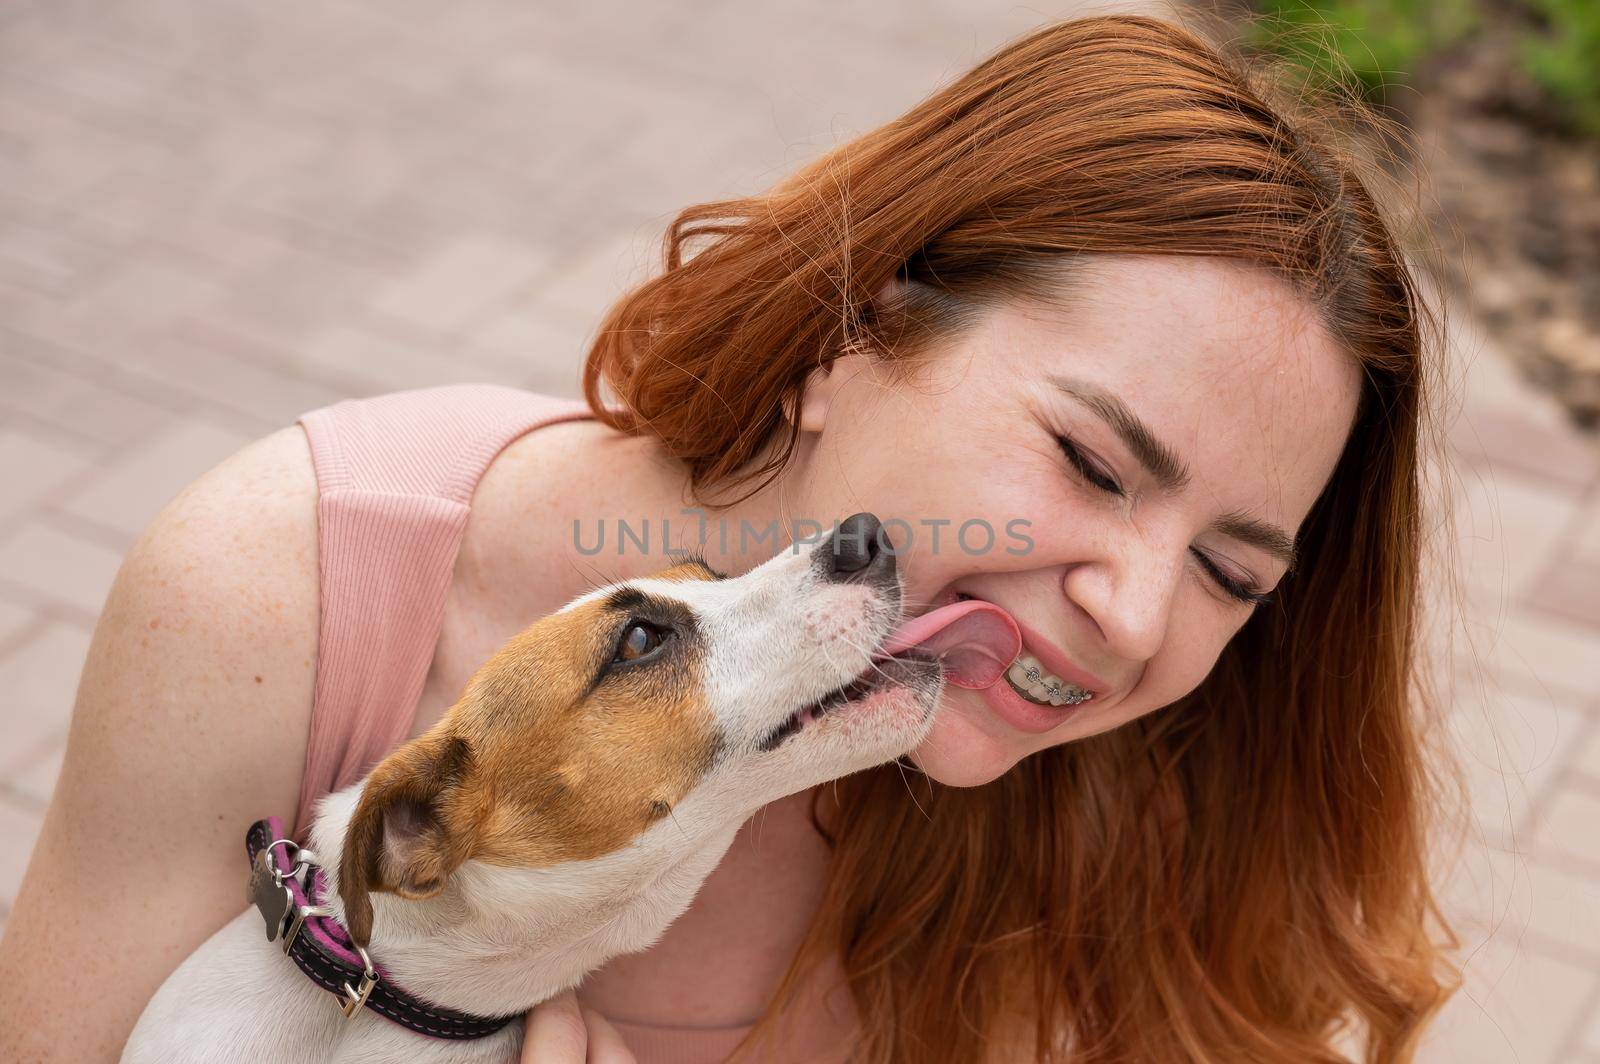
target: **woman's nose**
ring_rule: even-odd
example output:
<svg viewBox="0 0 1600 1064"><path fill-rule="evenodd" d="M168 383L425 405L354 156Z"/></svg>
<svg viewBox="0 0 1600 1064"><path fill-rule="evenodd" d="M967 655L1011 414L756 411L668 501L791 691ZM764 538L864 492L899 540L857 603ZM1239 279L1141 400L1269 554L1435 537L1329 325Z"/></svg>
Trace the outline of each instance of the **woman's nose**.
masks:
<svg viewBox="0 0 1600 1064"><path fill-rule="evenodd" d="M1184 572L1186 549L1145 542L1123 547L1099 562L1068 567L1064 589L1069 599L1089 614L1101 630L1109 652L1132 663L1152 659L1167 638L1173 608Z"/></svg>

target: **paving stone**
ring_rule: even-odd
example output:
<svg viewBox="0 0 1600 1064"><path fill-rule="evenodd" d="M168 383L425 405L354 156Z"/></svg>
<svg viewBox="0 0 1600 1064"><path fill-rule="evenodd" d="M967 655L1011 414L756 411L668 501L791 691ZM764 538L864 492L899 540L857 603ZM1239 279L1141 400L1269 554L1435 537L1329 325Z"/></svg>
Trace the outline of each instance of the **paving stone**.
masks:
<svg viewBox="0 0 1600 1064"><path fill-rule="evenodd" d="M468 358L460 342L448 337L417 339L412 329L386 329L382 324L341 325L310 337L305 344L287 354L287 362L321 376L336 375L358 393L367 394L476 381L513 385L519 383L527 369L510 358L493 357L486 352L475 352L476 358Z"/></svg>
<svg viewBox="0 0 1600 1064"><path fill-rule="evenodd" d="M217 290L218 278L204 264L184 258L181 254L147 249L134 262L122 263L79 287L61 304L59 313L42 322L31 322L21 329L105 362L122 360L127 350L139 350L162 330L205 305ZM127 360L128 369L138 370L139 359Z"/></svg>
<svg viewBox="0 0 1600 1064"><path fill-rule="evenodd" d="M121 532L130 538L136 537L171 499L194 480L249 443L252 437L204 420L183 419L107 464L95 480L63 502L62 510Z"/></svg>
<svg viewBox="0 0 1600 1064"><path fill-rule="evenodd" d="M171 410L67 368L20 357L18 339L0 335L0 372L7 386L0 388L0 412L42 421L78 436L112 446L125 446L159 429L171 417Z"/></svg>
<svg viewBox="0 0 1600 1064"><path fill-rule="evenodd" d="M790 143L777 133L769 100L729 109L723 93L708 91L644 92L634 98L650 101L648 108L634 102L635 121L642 119L637 131L621 139L589 190L595 197L627 206L647 218L665 220L691 204L719 201L758 193L787 167L782 165ZM682 137L683 124L692 122L701 132L695 137Z"/></svg>
<svg viewBox="0 0 1600 1064"><path fill-rule="evenodd" d="M1575 519L1570 538L1575 558L1587 564L1600 566L1600 491L1591 491L1581 511Z"/></svg>
<svg viewBox="0 0 1600 1064"><path fill-rule="evenodd" d="M294 224L223 204L199 209L149 238L152 244L172 249L228 277L244 276L295 248L300 233Z"/></svg>
<svg viewBox="0 0 1600 1064"><path fill-rule="evenodd" d="M1505 935L1543 953L1600 969L1600 877L1586 875L1559 861L1544 860L1535 853L1477 848L1463 855L1441 895L1456 933L1475 941L1493 935ZM1529 848L1536 848L1537 839L1530 837L1521 841Z"/></svg>
<svg viewBox="0 0 1600 1064"><path fill-rule="evenodd" d="M1574 557L1558 557L1547 568L1544 576L1533 583L1529 598L1532 606L1541 612L1576 622L1600 634L1600 562L1591 563Z"/></svg>
<svg viewBox="0 0 1600 1064"><path fill-rule="evenodd" d="M1451 316L1451 372L1459 375L1463 402L1461 417L1470 424L1486 422L1492 417L1502 419L1507 432L1492 432L1489 454L1496 457L1516 447L1507 443L1518 432L1537 432L1540 438L1551 438L1548 429L1564 437L1559 445L1566 454L1573 435L1566 425L1565 416L1556 402L1536 389L1517 371L1517 361L1505 355L1470 314L1459 308ZM1466 443L1452 439L1458 446L1470 448Z"/></svg>
<svg viewBox="0 0 1600 1064"><path fill-rule="evenodd" d="M278 348L208 320L197 319L148 342L136 370L141 376L193 398L206 401L231 427L252 436L293 423L301 414L345 397L342 391L327 384L306 380L272 367Z"/></svg>
<svg viewBox="0 0 1600 1064"><path fill-rule="evenodd" d="M571 184L573 173L599 174L602 161L610 158L620 140L637 134L642 126L636 109L640 91L559 57L533 50L506 50L489 57L468 78L486 98L504 101L505 107L487 108L463 148L468 154L525 181L540 184Z"/></svg>
<svg viewBox="0 0 1600 1064"><path fill-rule="evenodd" d="M1520 409L1514 412L1496 411L1473 412L1464 417L1452 428L1451 441L1460 457L1468 463L1578 488L1593 481L1600 464L1600 450L1565 426L1547 424Z"/></svg>
<svg viewBox="0 0 1600 1064"><path fill-rule="evenodd" d="M570 175L542 182L508 170L497 155L483 156L455 150L424 165L395 202L418 213L419 218L448 226L416 261L422 261L453 244L464 234L489 234L511 245L526 246L541 271L553 258L574 248L573 215L589 204L589 192L595 188L592 179L574 181ZM419 188L449 188L448 196L415 197Z"/></svg>
<svg viewBox="0 0 1600 1064"><path fill-rule="evenodd" d="M8 912L15 899L35 843L42 825L42 819L37 812L23 809L0 797L0 901Z"/></svg>
<svg viewBox="0 0 1600 1064"><path fill-rule="evenodd" d="M546 394L575 397L579 394L581 365L587 345L598 325L597 321L566 311L536 303L532 305L514 304L487 318L466 335L471 346L520 364L524 369L522 386Z"/></svg>
<svg viewBox="0 0 1600 1064"><path fill-rule="evenodd" d="M1600 881L1600 790L1570 786L1557 790L1534 817L1534 845L1541 856L1560 861Z"/></svg>
<svg viewBox="0 0 1600 1064"><path fill-rule="evenodd" d="M1464 619L1462 652L1475 658L1487 682L1498 685L1498 689L1534 692L1548 691L1555 697L1591 698L1600 687L1600 655L1596 655L1596 638L1592 630L1576 623L1524 610L1487 610L1480 608Z"/></svg>
<svg viewBox="0 0 1600 1064"><path fill-rule="evenodd" d="M0 483L6 486L0 494L0 523L37 505L61 490L90 467L90 460L79 452L66 450L15 430L0 428Z"/></svg>
<svg viewBox="0 0 1600 1064"><path fill-rule="evenodd" d="M1576 493L1504 471L1474 478L1466 487L1456 512L1456 533L1462 569L1470 587L1517 602L1536 580L1557 566L1552 551L1563 542L1566 530L1578 510Z"/></svg>
<svg viewBox="0 0 1600 1064"><path fill-rule="evenodd" d="M1428 1064L1502 1064L1570 1064L1557 1056L1578 1025L1586 1021L1589 998L1600 978L1594 967L1547 955L1524 946L1513 928L1502 927L1487 935L1463 935L1464 982L1423 1037L1417 1059Z"/></svg>
<svg viewBox="0 0 1600 1064"><path fill-rule="evenodd" d="M25 760L47 751L66 732L90 637L88 632L73 626L52 622L33 638L12 647L0 661L0 681L7 696L0 702L0 731L7 739L0 751L0 770L5 770L7 780L15 780L15 774L31 767Z"/></svg>
<svg viewBox="0 0 1600 1064"><path fill-rule="evenodd" d="M10 105L0 114L0 127L27 146L19 158L6 160L6 187L15 193L44 204L59 205L71 201L131 165L146 163L160 154L147 147L132 152L124 140L18 92L16 78L0 82L0 97ZM11 26L7 26L7 58L22 53Z"/></svg>
<svg viewBox="0 0 1600 1064"><path fill-rule="evenodd" d="M0 598L0 646L7 644L36 620L38 615L23 606Z"/></svg>
<svg viewBox="0 0 1600 1064"><path fill-rule="evenodd" d="M19 769L15 770L10 780L10 786L17 796L19 805L42 812L48 805L61 770L64 758L66 738L63 733L53 742L49 741L28 755L26 763Z"/></svg>
<svg viewBox="0 0 1600 1064"><path fill-rule="evenodd" d="M181 148L193 139L193 134L210 116L202 109L196 108L187 94L170 92L166 78L152 76L149 66L123 51L96 49L92 62L38 66L11 80L8 88L50 109L65 112L90 128L115 132L134 144Z"/></svg>
<svg viewBox="0 0 1600 1064"><path fill-rule="evenodd" d="M561 260L552 270L550 279L539 286L538 296L541 303L565 309L590 321L598 322L605 312L620 296L652 275L659 258L659 250L654 241L630 234L619 234L575 256Z"/></svg>
<svg viewBox="0 0 1600 1064"><path fill-rule="evenodd" d="M132 172L119 174L84 194L71 208L74 215L89 220L118 237L122 245L180 223L203 202L214 180L177 180L165 174Z"/></svg>
<svg viewBox="0 0 1600 1064"><path fill-rule="evenodd" d="M1587 1026L1583 1039L1582 1046L1592 1057L1600 1059L1600 1002L1597 1002L1591 1019Z"/></svg>
<svg viewBox="0 0 1600 1064"><path fill-rule="evenodd" d="M1491 848L1516 852L1526 844L1523 836L1535 802L1554 787L1575 741L1592 722L1578 709L1576 701L1559 699L1544 691L1520 691L1498 688L1475 674L1457 679L1448 725L1453 748L1465 774L1477 836Z"/></svg>
<svg viewBox="0 0 1600 1064"><path fill-rule="evenodd" d="M1600 786L1600 719L1591 722L1585 734L1575 744L1575 749L1568 762L1569 769L1574 772L1586 777L1592 783Z"/></svg>
<svg viewBox="0 0 1600 1064"><path fill-rule="evenodd" d="M1579 875L1533 858L1527 862L1527 881L1530 895L1526 926L1528 934L1545 950L1558 955L1569 953L1576 962L1589 964L1594 972L1600 973L1600 877Z"/></svg>
<svg viewBox="0 0 1600 1064"><path fill-rule="evenodd" d="M234 274L229 285L201 313L206 320L224 324L229 331L250 337L265 349L293 349L315 332L335 322L346 321L371 301L388 281L380 271L351 264L311 249L290 245L250 271Z"/></svg>
<svg viewBox="0 0 1600 1064"><path fill-rule="evenodd" d="M103 545L63 531L36 520L25 525L0 542L0 580L7 580L31 589L48 601L58 602L92 615L98 615L120 563L122 554Z"/></svg>
<svg viewBox="0 0 1600 1064"><path fill-rule="evenodd" d="M532 247L488 234L465 234L399 281L377 302L377 309L397 318L442 331L465 324L467 319L532 284L548 263Z"/></svg>
<svg viewBox="0 0 1600 1064"><path fill-rule="evenodd" d="M81 283L106 269L119 258L118 248L97 243L63 231L59 227L45 228L13 223L0 218L0 281L27 286L55 298L69 294Z"/></svg>

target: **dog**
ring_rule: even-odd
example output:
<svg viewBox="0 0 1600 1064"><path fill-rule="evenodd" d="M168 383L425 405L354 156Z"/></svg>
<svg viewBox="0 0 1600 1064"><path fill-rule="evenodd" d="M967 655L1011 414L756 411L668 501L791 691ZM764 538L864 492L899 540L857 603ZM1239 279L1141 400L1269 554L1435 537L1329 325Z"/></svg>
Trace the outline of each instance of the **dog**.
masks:
<svg viewBox="0 0 1600 1064"><path fill-rule="evenodd" d="M614 955L645 949L682 913L746 819L769 801L906 754L928 733L951 660L992 660L991 683L1016 655L1002 610L974 600L955 604L904 625L900 580L877 519L860 513L806 550L788 550L742 576L728 577L689 557L653 576L591 591L516 635L478 671L438 725L385 758L364 780L320 801L306 850L280 838L276 820L251 829L251 892L257 905L228 923L176 969L148 1004L124 1049L124 1063L509 1062L521 1048L521 1013L566 990ZM967 667L959 682L978 687Z"/></svg>

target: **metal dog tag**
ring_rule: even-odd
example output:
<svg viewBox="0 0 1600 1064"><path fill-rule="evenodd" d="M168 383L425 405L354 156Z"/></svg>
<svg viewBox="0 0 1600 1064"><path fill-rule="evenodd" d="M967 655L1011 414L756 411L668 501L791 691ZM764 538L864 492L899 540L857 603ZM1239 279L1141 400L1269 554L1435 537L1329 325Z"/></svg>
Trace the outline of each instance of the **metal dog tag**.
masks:
<svg viewBox="0 0 1600 1064"><path fill-rule="evenodd" d="M271 865L271 849L263 849L257 853L247 887L247 901L256 907L264 919L267 941L272 942L283 932L284 921L292 905L292 897L288 887L282 883L281 876Z"/></svg>

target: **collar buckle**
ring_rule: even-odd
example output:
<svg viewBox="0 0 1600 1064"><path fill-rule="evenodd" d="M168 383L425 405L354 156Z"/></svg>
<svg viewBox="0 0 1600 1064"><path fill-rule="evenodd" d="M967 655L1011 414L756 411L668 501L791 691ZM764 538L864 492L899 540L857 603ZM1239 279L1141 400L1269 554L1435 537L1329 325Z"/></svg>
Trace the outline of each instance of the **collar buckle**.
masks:
<svg viewBox="0 0 1600 1064"><path fill-rule="evenodd" d="M331 991L345 1020L367 1009L417 1035L451 1041L480 1039L494 1034L518 1019L516 1015L485 1017L436 1005L411 995L380 974L365 948L355 943L335 918L333 907L322 902L329 886L315 854L285 838L281 822L271 816L253 824L245 836L251 871L248 895L263 917L268 941L280 941L284 954L320 988Z"/></svg>
<svg viewBox="0 0 1600 1064"><path fill-rule="evenodd" d="M348 981L342 984L343 1001L337 1003L347 1021L362 1009L378 981L378 976L367 952L360 944L351 944L363 962L363 971L357 987L353 989Z"/></svg>
<svg viewBox="0 0 1600 1064"><path fill-rule="evenodd" d="M290 954L293 945L307 917L329 917L333 915L333 911L330 907L318 905L301 905L296 907L293 918L282 939L282 950L285 955Z"/></svg>

